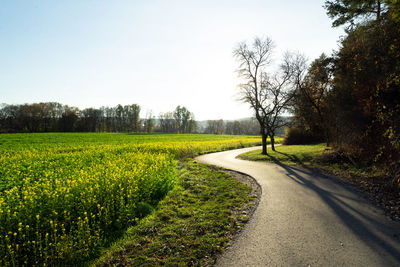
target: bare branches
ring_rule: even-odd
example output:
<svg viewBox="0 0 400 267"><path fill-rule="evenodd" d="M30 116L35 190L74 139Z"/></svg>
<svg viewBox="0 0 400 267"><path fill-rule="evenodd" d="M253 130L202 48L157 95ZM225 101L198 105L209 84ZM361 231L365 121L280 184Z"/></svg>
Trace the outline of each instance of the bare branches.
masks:
<svg viewBox="0 0 400 267"><path fill-rule="evenodd" d="M256 118L260 125L261 134L263 139L263 153L266 154L266 136L270 136L272 141L278 128L283 126L284 123L281 117L282 113L287 107L290 100L293 96L293 91L296 86L302 80L304 75L302 66L306 63L303 57L298 54L292 54L286 53L282 63L278 72L274 73L267 72L267 68L271 63L271 59L273 47L273 41L269 38L255 38L251 46L247 45L245 42L240 43L232 53L239 63L238 74L245 82L239 85L240 97L240 101L247 102L254 111Z"/></svg>

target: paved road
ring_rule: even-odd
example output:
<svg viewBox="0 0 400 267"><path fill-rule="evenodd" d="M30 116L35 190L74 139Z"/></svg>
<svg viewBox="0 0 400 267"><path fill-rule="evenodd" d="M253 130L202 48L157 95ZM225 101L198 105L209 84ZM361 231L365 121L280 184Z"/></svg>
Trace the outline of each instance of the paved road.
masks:
<svg viewBox="0 0 400 267"><path fill-rule="evenodd" d="M392 221L384 216L382 211L374 207L359 193L338 181L322 175L318 175L299 167L279 165L262 162L254 162L241 160L234 158L240 154L256 148L241 149L204 155L197 158L198 161L246 173L255 178L262 187L262 196L258 207L253 216L240 235L221 257L217 262L217 266L353 266L400 266L400 223Z"/></svg>

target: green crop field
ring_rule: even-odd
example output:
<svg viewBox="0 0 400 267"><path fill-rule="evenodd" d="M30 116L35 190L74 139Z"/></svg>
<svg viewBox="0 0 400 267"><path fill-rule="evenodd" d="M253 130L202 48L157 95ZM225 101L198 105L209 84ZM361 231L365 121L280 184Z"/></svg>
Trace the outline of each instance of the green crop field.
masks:
<svg viewBox="0 0 400 267"><path fill-rule="evenodd" d="M177 135L157 134L141 135L137 134L79 133L47 133L45 134L0 134L0 265L54 265L78 262L82 259L90 258L97 249L113 240L115 235L134 224L162 199L173 188L176 177L177 160L205 153L260 144L260 138L243 136L201 135Z"/></svg>

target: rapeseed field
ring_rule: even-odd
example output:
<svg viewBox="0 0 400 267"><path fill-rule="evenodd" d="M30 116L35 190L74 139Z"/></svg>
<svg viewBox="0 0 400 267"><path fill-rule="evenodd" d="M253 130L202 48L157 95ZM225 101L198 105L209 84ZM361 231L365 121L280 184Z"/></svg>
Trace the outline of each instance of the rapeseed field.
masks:
<svg viewBox="0 0 400 267"><path fill-rule="evenodd" d="M192 157L199 154L260 144L260 138L243 136L199 135L136 134L80 133L47 133L45 134L0 134L0 265L49 265L72 264L91 257L98 249L112 241L121 231L135 224L157 206L158 202L173 188L176 177L177 161L187 157Z"/></svg>

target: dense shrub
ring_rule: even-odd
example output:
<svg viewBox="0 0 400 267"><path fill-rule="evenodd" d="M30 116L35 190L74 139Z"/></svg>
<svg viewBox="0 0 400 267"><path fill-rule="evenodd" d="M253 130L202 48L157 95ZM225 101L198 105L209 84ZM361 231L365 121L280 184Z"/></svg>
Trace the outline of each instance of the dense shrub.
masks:
<svg viewBox="0 0 400 267"><path fill-rule="evenodd" d="M320 142L321 140L320 139L315 137L310 133L306 131L303 129L296 127L289 127L285 129L285 135L284 139L283 144L288 145L308 144L313 143Z"/></svg>

